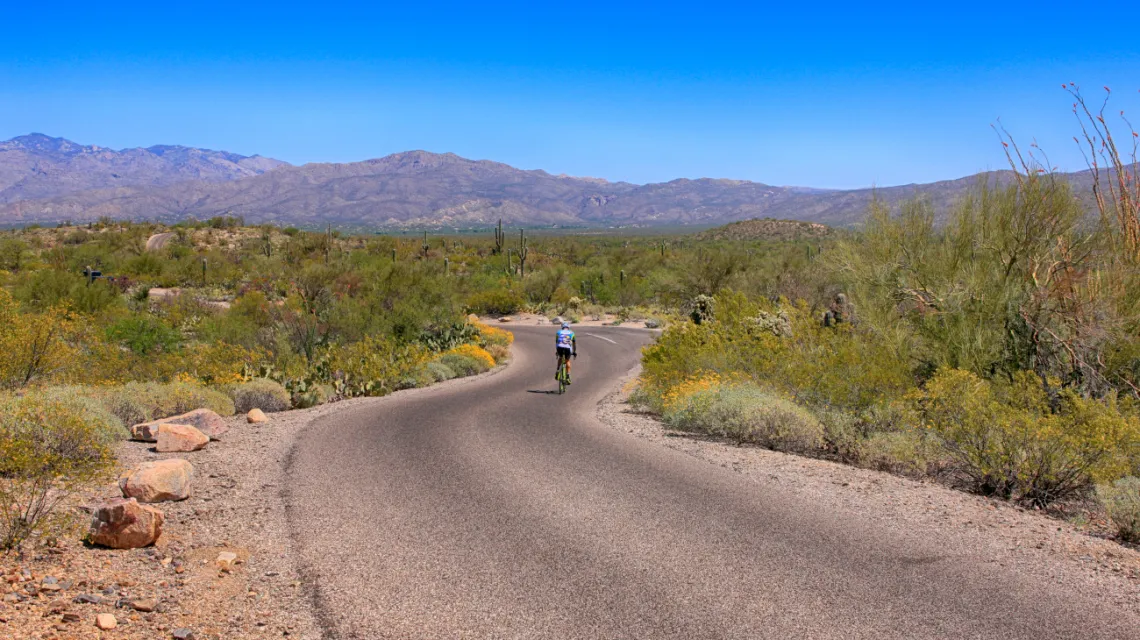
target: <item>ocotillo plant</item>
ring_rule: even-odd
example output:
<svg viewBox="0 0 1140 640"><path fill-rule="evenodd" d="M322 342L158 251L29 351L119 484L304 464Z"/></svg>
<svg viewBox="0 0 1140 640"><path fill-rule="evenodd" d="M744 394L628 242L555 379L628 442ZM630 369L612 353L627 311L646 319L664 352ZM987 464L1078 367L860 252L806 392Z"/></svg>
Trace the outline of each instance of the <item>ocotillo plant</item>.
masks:
<svg viewBox="0 0 1140 640"><path fill-rule="evenodd" d="M502 253L505 242L505 234L502 229L502 221L500 217L494 235L494 247L492 250L492 255L497 255Z"/></svg>
<svg viewBox="0 0 1140 640"><path fill-rule="evenodd" d="M519 269L520 277L525 276L525 264L529 251L527 245L527 241L524 230L520 229L520 243L518 251L519 259Z"/></svg>

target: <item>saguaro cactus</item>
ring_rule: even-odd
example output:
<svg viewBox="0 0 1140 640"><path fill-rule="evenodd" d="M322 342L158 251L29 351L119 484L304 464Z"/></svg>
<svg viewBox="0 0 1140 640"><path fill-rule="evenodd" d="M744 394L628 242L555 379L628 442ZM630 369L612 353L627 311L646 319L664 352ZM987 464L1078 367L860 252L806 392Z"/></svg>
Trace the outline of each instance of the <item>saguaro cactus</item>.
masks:
<svg viewBox="0 0 1140 640"><path fill-rule="evenodd" d="M525 236L525 231L520 228L520 242L518 251L519 259L519 269L520 277L525 276L525 264L529 251L527 244L527 240Z"/></svg>
<svg viewBox="0 0 1140 640"><path fill-rule="evenodd" d="M423 239L422 248L425 259L427 259L429 252L430 247L428 243L428 235L426 229L423 233Z"/></svg>
<svg viewBox="0 0 1140 640"><path fill-rule="evenodd" d="M449 258L445 257L444 260L444 266L445 276L450 274L450 262Z"/></svg>
<svg viewBox="0 0 1140 640"><path fill-rule="evenodd" d="M502 253L505 242L505 234L502 229L502 219L500 218L494 233L494 240L495 244L491 254L497 255Z"/></svg>

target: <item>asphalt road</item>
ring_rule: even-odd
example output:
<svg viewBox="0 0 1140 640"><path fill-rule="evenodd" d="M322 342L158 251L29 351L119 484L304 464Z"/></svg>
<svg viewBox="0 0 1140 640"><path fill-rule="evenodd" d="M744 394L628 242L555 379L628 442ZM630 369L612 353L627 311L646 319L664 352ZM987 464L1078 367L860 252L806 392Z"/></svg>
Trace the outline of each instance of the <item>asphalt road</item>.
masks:
<svg viewBox="0 0 1140 640"><path fill-rule="evenodd" d="M921 539L858 512L825 511L668 448L625 435L595 421L595 406L636 362L647 333L617 328L583 328L570 393L553 395L553 328L517 327L514 364L500 373L458 385L391 396L378 405L346 410L309 429L295 447L290 466L289 512L292 531L330 638L914 638L1140 638L1134 612L1068 595L1063 584L1033 582L1001 567L1000 558L948 556L937 539Z"/></svg>

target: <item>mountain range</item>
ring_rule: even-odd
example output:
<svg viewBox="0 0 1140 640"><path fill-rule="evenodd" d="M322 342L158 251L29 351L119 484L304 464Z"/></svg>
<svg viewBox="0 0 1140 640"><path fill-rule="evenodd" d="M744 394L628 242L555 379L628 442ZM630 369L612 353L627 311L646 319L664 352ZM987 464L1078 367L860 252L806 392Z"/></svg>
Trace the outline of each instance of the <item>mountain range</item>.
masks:
<svg viewBox="0 0 1140 640"><path fill-rule="evenodd" d="M551 174L541 170L521 170L495 161L466 159L456 155L411 151L354 163L315 163L296 166L269 158L177 146L158 146L117 151L33 133L0 143L0 225L88 221L103 217L168 221L233 214L253 223L370 228L428 227L483 228L500 219L513 226L601 227L610 226L710 225L755 218L787 218L844 227L859 222L874 196L890 205L921 195L928 198L938 212L944 212L980 180L1007 182L1013 174L1007 170L928 184L854 190L832 190L775 186L750 181L700 178L641 185ZM1091 182L1087 171L1067 175L1080 190Z"/></svg>

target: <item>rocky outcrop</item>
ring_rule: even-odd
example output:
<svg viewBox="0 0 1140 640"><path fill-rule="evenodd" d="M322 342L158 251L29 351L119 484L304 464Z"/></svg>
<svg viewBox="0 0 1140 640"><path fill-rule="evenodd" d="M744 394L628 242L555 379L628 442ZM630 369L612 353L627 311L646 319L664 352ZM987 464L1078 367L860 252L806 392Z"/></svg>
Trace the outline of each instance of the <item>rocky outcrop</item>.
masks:
<svg viewBox="0 0 1140 640"><path fill-rule="evenodd" d="M165 424L176 424L192 426L212 439L217 440L229 430L225 420L215 412L209 409L198 409L188 413L143 423L132 426L130 430L133 439L148 442L155 442L160 425Z"/></svg>
<svg viewBox="0 0 1140 640"><path fill-rule="evenodd" d="M163 513L155 508L140 504L133 498L110 500L96 508L93 514L88 540L93 544L118 549L126 549L146 547L152 544L161 536L164 519Z"/></svg>
<svg viewBox="0 0 1140 640"><path fill-rule="evenodd" d="M181 424L171 424L165 423L160 425L157 433L155 450L160 453L177 452L190 452L203 449L209 443L210 438L193 426Z"/></svg>
<svg viewBox="0 0 1140 640"><path fill-rule="evenodd" d="M143 503L183 500L190 497L193 478L193 467L190 462L180 459L171 459L143 463L138 467L122 474L119 479L119 486L125 498L134 498Z"/></svg>

